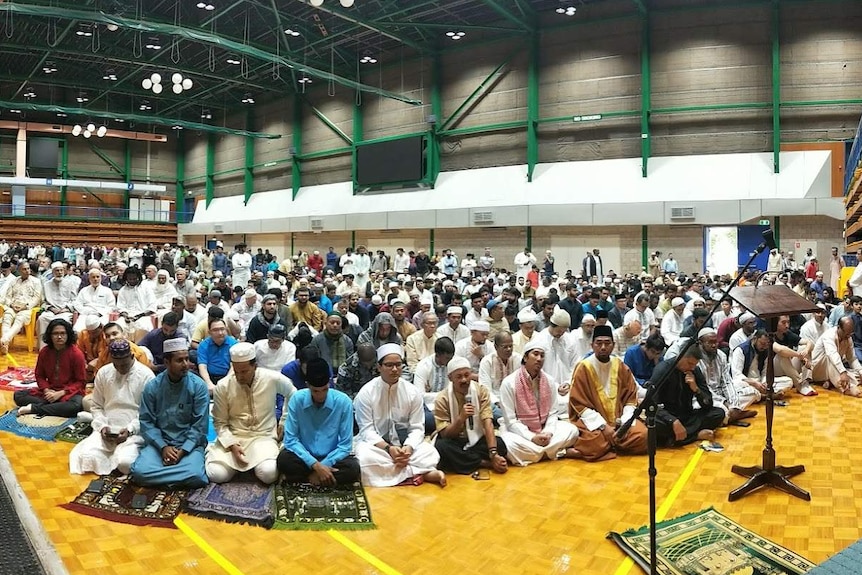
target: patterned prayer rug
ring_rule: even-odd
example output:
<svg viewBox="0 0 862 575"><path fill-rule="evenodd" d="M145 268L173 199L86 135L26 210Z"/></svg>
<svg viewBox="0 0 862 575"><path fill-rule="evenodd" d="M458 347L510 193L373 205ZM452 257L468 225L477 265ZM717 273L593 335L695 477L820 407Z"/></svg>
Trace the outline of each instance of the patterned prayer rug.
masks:
<svg viewBox="0 0 862 575"><path fill-rule="evenodd" d="M90 422L77 422L59 431L56 435L54 439L58 441L66 442L76 444L80 442L90 435L93 431Z"/></svg>
<svg viewBox="0 0 862 575"><path fill-rule="evenodd" d="M10 367L0 373L0 390L15 391L32 387L36 381L34 368L16 367Z"/></svg>
<svg viewBox="0 0 862 575"><path fill-rule="evenodd" d="M804 558L789 550L744 528L713 509L709 509L657 523L657 573L665 575L802 575L815 566ZM650 543L649 526L629 531L621 534L612 532L607 536L618 544L645 572L649 572L649 553Z"/></svg>
<svg viewBox="0 0 862 575"><path fill-rule="evenodd" d="M190 514L232 523L241 523L260 526L268 529L272 527L274 522L274 486L266 486L256 481L234 481L223 484L211 483L205 487L195 490L190 493L184 510Z"/></svg>
<svg viewBox="0 0 862 575"><path fill-rule="evenodd" d="M275 486L276 515L273 529L294 530L362 530L375 529L367 499L362 485L358 482L350 486L322 487L305 484L280 483Z"/></svg>
<svg viewBox="0 0 862 575"><path fill-rule="evenodd" d="M101 476L104 483L100 493L88 493L86 490L69 503L60 506L66 509L106 520L135 525L176 528L173 522L180 512L187 495L187 491L167 491L156 488L140 487L130 483L128 476L111 476ZM141 509L132 508L132 500L135 495L143 495L146 499L146 505Z"/></svg>
<svg viewBox="0 0 862 575"><path fill-rule="evenodd" d="M50 416L37 416L32 414L28 414L20 417L16 416L16 410L10 410L0 417L0 431L7 431L23 437L48 441L53 441L58 432L75 422L74 418L69 419L60 417Z"/></svg>

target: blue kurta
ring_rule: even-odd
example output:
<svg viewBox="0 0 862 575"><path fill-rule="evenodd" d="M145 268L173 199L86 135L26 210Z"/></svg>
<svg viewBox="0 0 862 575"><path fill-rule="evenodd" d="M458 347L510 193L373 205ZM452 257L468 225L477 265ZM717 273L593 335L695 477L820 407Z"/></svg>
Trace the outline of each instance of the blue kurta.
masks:
<svg viewBox="0 0 862 575"><path fill-rule="evenodd" d="M310 389L304 389L295 393L288 403L288 416L285 424L283 445L285 449L297 455L309 468L319 461L330 468L350 454L353 441L353 403L347 395L337 390L329 389L324 404L318 407L313 404Z"/></svg>
<svg viewBox="0 0 862 575"><path fill-rule="evenodd" d="M208 484L204 463L204 450L206 446L209 421L209 394L207 385L200 377L190 372L178 383L171 382L167 372L163 372L148 383L144 389L139 410L140 430L146 444L131 468L132 480L141 485L167 485L185 488L199 487ZM176 465L164 465L161 450L166 446L181 448L186 453Z"/></svg>
<svg viewBox="0 0 862 575"><path fill-rule="evenodd" d="M649 360L646 356L641 345L635 345L627 348L624 358L624 362L629 368L638 384L642 386L651 379L655 367L655 363Z"/></svg>

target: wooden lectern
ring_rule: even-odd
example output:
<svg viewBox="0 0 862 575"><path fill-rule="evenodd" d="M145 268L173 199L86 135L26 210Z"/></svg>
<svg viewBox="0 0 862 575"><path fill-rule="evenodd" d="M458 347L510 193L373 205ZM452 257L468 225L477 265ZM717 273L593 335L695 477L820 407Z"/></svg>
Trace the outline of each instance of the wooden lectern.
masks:
<svg viewBox="0 0 862 575"><path fill-rule="evenodd" d="M774 412L774 350L770 344L767 366L767 390L765 399L766 411L766 441L762 456L762 466L743 467L738 465L732 466L732 472L749 478L743 485L730 492L729 501L737 500L762 486L770 486L810 502L810 494L787 479L805 471L804 465L784 466L776 466L772 438L772 431ZM749 286L734 288L730 293L730 297L759 317L767 321L770 341L774 343L774 334L777 329L778 318L783 315L793 315L812 312L818 309L814 304L784 286L767 285L755 287Z"/></svg>

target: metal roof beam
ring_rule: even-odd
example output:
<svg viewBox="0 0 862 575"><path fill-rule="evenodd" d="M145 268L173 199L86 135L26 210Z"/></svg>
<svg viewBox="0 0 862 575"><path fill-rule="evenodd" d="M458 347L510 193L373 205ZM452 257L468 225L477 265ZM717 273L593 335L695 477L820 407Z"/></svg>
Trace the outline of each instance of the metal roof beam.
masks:
<svg viewBox="0 0 862 575"><path fill-rule="evenodd" d="M529 22L525 19L519 17L515 14L499 3L499 0L483 0L483 3L492 9L505 19L515 24L524 30L531 33L536 32L536 27L533 23Z"/></svg>
<svg viewBox="0 0 862 575"><path fill-rule="evenodd" d="M148 124L156 124L168 126L178 126L199 131L213 133L221 133L263 139L279 139L283 135L240 130L177 119L165 118L128 113L106 112L96 112L87 109L62 106L37 104L26 102L17 102L0 100L0 109L15 109L42 112L61 112L73 116L87 116L108 119L117 119Z"/></svg>
<svg viewBox="0 0 862 575"><path fill-rule="evenodd" d="M449 23L427 22L396 21L394 22L386 22L386 26L400 26L418 28L427 28L452 30L456 29L461 30L480 30L513 33L524 33L527 31L522 28L468 24L455 24Z"/></svg>
<svg viewBox="0 0 862 575"><path fill-rule="evenodd" d="M143 21L92 11L62 8L48 5L34 4L0 3L0 12L9 12L42 17L55 17L73 20L86 20L108 24L115 24L129 29L151 33L169 34L204 44L218 46L237 53L272 63L278 63L295 68L310 75L326 80L331 80L351 88L357 89L414 105L421 105L421 101L399 94L361 83L352 79L309 66L301 62L275 54L263 49L246 45L237 41L207 32L166 23Z"/></svg>
<svg viewBox="0 0 862 575"><path fill-rule="evenodd" d="M13 99L16 98L32 79L39 69L44 65L51 53L49 49L43 55L25 80L21 84L12 96ZM62 41L75 26L78 23L75 21L71 21L62 33L58 36L54 45L58 45L60 41Z"/></svg>

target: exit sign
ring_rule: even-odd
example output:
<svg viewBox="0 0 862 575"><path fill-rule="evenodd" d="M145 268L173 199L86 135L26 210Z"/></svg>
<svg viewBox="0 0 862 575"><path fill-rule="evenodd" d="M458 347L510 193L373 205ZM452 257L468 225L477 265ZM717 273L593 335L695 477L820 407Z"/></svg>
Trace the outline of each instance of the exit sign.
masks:
<svg viewBox="0 0 862 575"><path fill-rule="evenodd" d="M573 117L573 122L597 121L602 119L602 114L596 114L594 115L582 115Z"/></svg>
<svg viewBox="0 0 862 575"><path fill-rule="evenodd" d="M763 226L769 226L770 224L770 220L766 219L761 219L760 221L759 219L758 225Z"/></svg>

